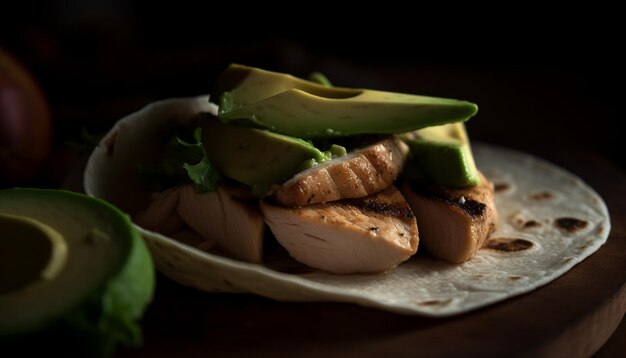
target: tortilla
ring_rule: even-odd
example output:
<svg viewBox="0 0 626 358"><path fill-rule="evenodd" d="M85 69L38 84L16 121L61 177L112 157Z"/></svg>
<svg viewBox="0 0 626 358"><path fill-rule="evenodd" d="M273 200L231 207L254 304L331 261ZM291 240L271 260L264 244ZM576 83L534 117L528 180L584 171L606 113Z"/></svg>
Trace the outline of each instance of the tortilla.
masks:
<svg viewBox="0 0 626 358"><path fill-rule="evenodd" d="M204 252L157 233L138 228L148 244L158 269L167 276L181 284L212 292L248 292L283 301L328 301L349 302L399 313L438 317L459 314L531 291L554 280L597 250L607 239L610 229L609 213L601 197L577 177L545 161L526 154L484 144L474 144L474 154L478 167L496 185L496 203L502 222L474 259L455 266L420 253L387 273L364 275L336 275L313 270L288 273L279 271L281 265L266 266L241 262ZM149 194L142 187L137 175L137 163L150 163L158 158L163 139L158 136L168 124L189 121L194 114L202 111L215 112L216 108L204 97L169 100L155 103L120 120L104 138L89 159L84 178L86 193L111 201L133 216L148 205Z"/></svg>

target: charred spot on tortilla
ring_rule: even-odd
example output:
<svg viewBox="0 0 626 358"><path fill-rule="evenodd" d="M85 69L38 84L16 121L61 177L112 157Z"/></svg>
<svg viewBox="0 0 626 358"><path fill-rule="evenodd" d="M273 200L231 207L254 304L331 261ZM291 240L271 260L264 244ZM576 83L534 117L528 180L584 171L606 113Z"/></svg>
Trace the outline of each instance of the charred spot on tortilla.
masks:
<svg viewBox="0 0 626 358"><path fill-rule="evenodd" d="M543 201L548 200L553 198L553 194L549 192L545 191L547 192L541 192L535 193L530 195L530 199L536 201Z"/></svg>
<svg viewBox="0 0 626 358"><path fill-rule="evenodd" d="M508 279L512 281L516 281L522 279L523 277L524 276L515 275L511 275L507 277L509 278Z"/></svg>
<svg viewBox="0 0 626 358"><path fill-rule="evenodd" d="M529 219L525 216L527 215L523 210L519 210L511 215L509 218L509 222L515 227L519 229L530 229L534 228L541 227L543 224L537 220L533 219Z"/></svg>
<svg viewBox="0 0 626 358"><path fill-rule="evenodd" d="M112 157L114 153L115 145L119 133L120 132L116 131L112 133L112 135L106 137L103 142L106 148L106 154L108 157Z"/></svg>
<svg viewBox="0 0 626 358"><path fill-rule="evenodd" d="M431 300L418 302L417 305L422 306L445 306L451 303L452 301L452 299L448 299L446 300Z"/></svg>
<svg viewBox="0 0 626 358"><path fill-rule="evenodd" d="M523 217L522 217L520 213L515 213L517 214L512 215L510 219L511 223L518 227L523 227L525 223L525 221Z"/></svg>
<svg viewBox="0 0 626 358"><path fill-rule="evenodd" d="M514 252L527 250L534 246L533 242L524 239L516 238L495 238L487 240L484 248L493 250L497 251L508 252Z"/></svg>
<svg viewBox="0 0 626 358"><path fill-rule="evenodd" d="M530 220L523 223L523 228L531 228L538 227L542 225L541 223L535 220Z"/></svg>
<svg viewBox="0 0 626 358"><path fill-rule="evenodd" d="M502 192L506 191L510 189L510 184L502 182L503 183L498 183L494 184L494 188L495 192Z"/></svg>
<svg viewBox="0 0 626 358"><path fill-rule="evenodd" d="M554 221L555 225L560 229L567 232L572 233L583 229L588 226L588 222L580 219L568 217L559 218Z"/></svg>

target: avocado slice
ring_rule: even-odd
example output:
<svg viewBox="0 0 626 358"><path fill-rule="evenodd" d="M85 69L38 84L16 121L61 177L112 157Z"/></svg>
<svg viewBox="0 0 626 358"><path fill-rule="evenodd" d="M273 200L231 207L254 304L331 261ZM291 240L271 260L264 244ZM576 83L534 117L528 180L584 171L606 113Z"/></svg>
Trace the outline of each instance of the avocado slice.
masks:
<svg viewBox="0 0 626 358"><path fill-rule="evenodd" d="M477 112L477 106L470 102L448 99L379 91L371 90L334 87L297 78L289 75L236 64L232 64L217 80L211 98L219 98L219 118L225 122L232 122L265 128L276 132L301 138L318 138L344 136L360 134L385 134L406 132L431 126L468 120Z"/></svg>
<svg viewBox="0 0 626 358"><path fill-rule="evenodd" d="M455 123L431 127L404 134L399 136L409 145L411 152L411 163L416 170L442 186L453 187L465 187L479 184L479 177L472 153L468 137L463 123Z"/></svg>
<svg viewBox="0 0 626 358"><path fill-rule="evenodd" d="M345 149L338 146L333 146L330 152L322 152L312 144L304 140L266 130L223 123L216 118L207 116L200 121L202 130L202 142L211 163L224 175L252 187L253 193L260 196L264 194L275 184L281 184L303 169L325 161L336 155L345 154Z"/></svg>
<svg viewBox="0 0 626 358"><path fill-rule="evenodd" d="M127 215L104 201L81 194L58 190L16 189L0 190L0 293L0 341L17 346L27 342L30 346L40 338L64 351L79 344L89 344L85 349L93 349L104 355L110 353L117 342L135 346L141 343L141 335L137 321L152 298L154 287L154 269L148 250ZM77 342L68 341L67 332L74 338Z"/></svg>

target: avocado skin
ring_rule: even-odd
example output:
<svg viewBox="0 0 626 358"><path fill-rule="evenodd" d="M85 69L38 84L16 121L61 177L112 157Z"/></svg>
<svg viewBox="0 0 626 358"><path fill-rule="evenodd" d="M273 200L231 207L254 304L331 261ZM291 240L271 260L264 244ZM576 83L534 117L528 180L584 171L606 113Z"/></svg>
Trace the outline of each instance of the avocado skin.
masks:
<svg viewBox="0 0 626 358"><path fill-rule="evenodd" d="M420 175L425 176L440 185L447 187L467 187L479 184L479 177L472 154L470 144L463 123L456 123L432 127L399 136L410 146L411 155L409 160L413 175Z"/></svg>
<svg viewBox="0 0 626 358"><path fill-rule="evenodd" d="M219 117L222 121L267 128L275 132L301 138L322 138L366 134L389 134L406 132L430 126L469 120L479 109L475 104L465 101L362 89L331 87L294 77L290 75L233 64L219 77L212 98L219 100Z"/></svg>
<svg viewBox="0 0 626 358"><path fill-rule="evenodd" d="M259 129L223 123L214 117L206 117L201 121L202 135L202 141L210 161L223 175L253 187L253 191L260 195L274 184L281 184L300 171L311 160L318 164L329 159L330 155L322 152L310 143L301 139L271 132L265 129Z"/></svg>
<svg viewBox="0 0 626 358"><path fill-rule="evenodd" d="M41 207L53 206L62 212L56 212L48 218L38 217L37 219L52 227L56 226L54 220L55 215L73 215L79 219L82 215L96 215L102 218L101 226L107 226L116 232L114 240L123 239L124 256L111 262L120 262L95 289L65 311L51 313L49 319L42 320L33 326L17 331L0 331L0 342L10 351L12 346L22 352L33 352L45 345L47 351L77 353L86 354L90 356L110 356L116 345L120 343L131 346L139 346L142 342L140 328L136 321L141 317L153 296L155 281L154 267L148 250L139 233L134 227L129 217L114 206L102 200L77 193L59 190L14 188L0 191L0 212L13 213L16 206L31 204ZM28 216L29 206L23 206L18 209L20 215ZM82 211L65 212L69 202L71 208L80 207ZM41 211L36 215L41 216Z"/></svg>

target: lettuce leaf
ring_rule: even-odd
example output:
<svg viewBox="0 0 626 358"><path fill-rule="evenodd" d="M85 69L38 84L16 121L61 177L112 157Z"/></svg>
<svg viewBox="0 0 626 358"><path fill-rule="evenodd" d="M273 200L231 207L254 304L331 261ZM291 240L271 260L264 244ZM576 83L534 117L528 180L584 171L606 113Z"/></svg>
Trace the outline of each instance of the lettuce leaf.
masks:
<svg viewBox="0 0 626 358"><path fill-rule="evenodd" d="M193 151L196 157L200 156L201 158L196 164L184 163L183 167L186 171L189 179L195 184L196 188L199 192L204 193L215 190L215 188L220 180L221 176L217 170L213 167L208 158L206 151L202 145L201 132L201 128L199 127L194 130L194 143L187 142L177 137L175 138L178 144L190 151Z"/></svg>
<svg viewBox="0 0 626 358"><path fill-rule="evenodd" d="M160 164L155 166L140 166L139 170L149 190L156 191L162 191L171 187L188 183L193 183L195 187L199 192L204 193L214 191L217 185L222 179L221 175L209 160L206 152L202 143L201 128L197 127L189 139L182 131L173 136L168 144Z"/></svg>

